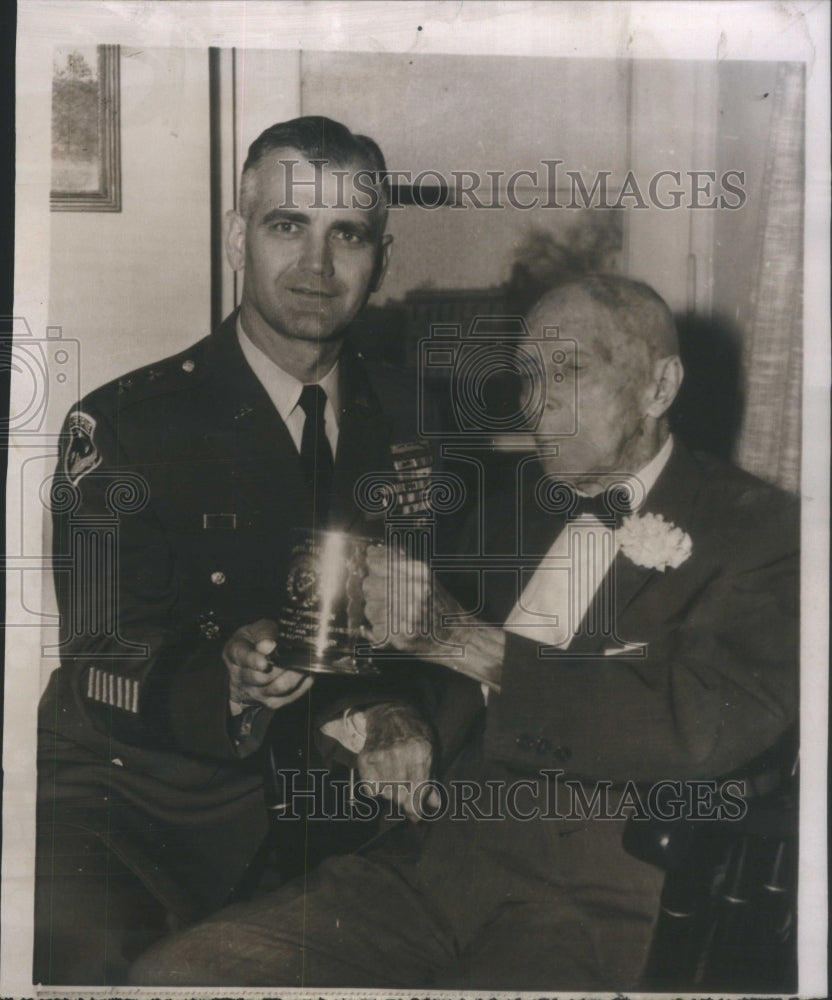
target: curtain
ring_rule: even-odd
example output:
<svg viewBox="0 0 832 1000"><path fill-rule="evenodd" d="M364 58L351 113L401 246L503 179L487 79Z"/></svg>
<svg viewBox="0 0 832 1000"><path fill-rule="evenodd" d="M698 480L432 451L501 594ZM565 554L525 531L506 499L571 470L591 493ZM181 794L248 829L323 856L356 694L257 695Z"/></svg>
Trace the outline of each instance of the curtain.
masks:
<svg viewBox="0 0 832 1000"><path fill-rule="evenodd" d="M802 293L804 166L804 65L784 62L778 69L773 97L772 120L764 167L761 202L755 244L757 252L748 313L750 320L743 359L745 411L737 446L736 462L748 471L792 491L798 491L800 479L801 382L802 368Z"/></svg>

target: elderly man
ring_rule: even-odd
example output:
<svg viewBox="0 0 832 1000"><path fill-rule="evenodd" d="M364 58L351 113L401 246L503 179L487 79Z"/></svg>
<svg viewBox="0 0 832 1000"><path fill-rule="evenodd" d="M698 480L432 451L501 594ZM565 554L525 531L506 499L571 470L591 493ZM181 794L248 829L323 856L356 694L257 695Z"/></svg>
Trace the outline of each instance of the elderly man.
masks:
<svg viewBox="0 0 832 1000"><path fill-rule="evenodd" d="M311 727L319 708L337 700L335 682L282 667L275 649L278 611L285 591L292 529L331 527L371 531L354 499L354 484L362 474L393 467L392 446L413 440L416 414L401 403L416 393L402 378L369 370L344 344L348 326L384 278L393 238L385 233L384 161L376 143L327 118L306 117L270 127L252 145L243 170L239 208L227 218L226 241L229 264L243 274L241 306L215 333L178 354L95 390L68 415L54 493L54 540L59 564L71 559L72 571L55 574L62 624L62 664L51 678L40 708L39 807L35 981L85 985L123 982L128 963L156 937L216 908L255 877L268 826L263 781L266 742L279 768L303 769L316 763ZM430 745L425 727L408 708L382 704L397 692L379 688L365 694L365 773L399 775L389 732L377 748L373 738L398 714L397 731L410 751L407 774L428 774ZM297 824L280 827L277 864L282 875L296 872L337 846L343 825L319 845ZM118 514L117 559L108 563L106 536Z"/></svg>
<svg viewBox="0 0 832 1000"><path fill-rule="evenodd" d="M622 848L624 825L663 810L650 790L677 787L693 815L701 805L701 780L728 776L768 748L793 723L797 702L797 514L794 502L777 490L726 464L688 453L668 432L667 413L682 379L672 314L651 288L619 277L588 277L545 294L528 319L534 338L556 326L561 342L576 343L574 363L561 348L546 356L546 401L536 433L541 469L528 481L526 464L510 497L487 497L475 521L468 572L476 594L460 603L436 581L429 595L424 567L376 556L366 585L367 613L375 638L442 663L458 674L436 720L440 733L466 737L443 782L452 804L438 820L394 831L387 841L354 857L329 859L311 879L226 911L155 949L134 970L135 981L149 984L627 991L637 989L657 913L662 872ZM391 627L391 594L406 583L434 608L433 636Z"/></svg>

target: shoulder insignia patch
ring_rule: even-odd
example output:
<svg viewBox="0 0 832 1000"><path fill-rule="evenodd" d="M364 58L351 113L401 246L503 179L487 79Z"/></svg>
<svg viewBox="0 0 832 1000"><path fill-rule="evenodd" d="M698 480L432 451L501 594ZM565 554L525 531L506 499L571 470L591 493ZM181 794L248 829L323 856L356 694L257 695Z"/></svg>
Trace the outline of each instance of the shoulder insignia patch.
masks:
<svg viewBox="0 0 832 1000"><path fill-rule="evenodd" d="M75 411L69 415L68 424L70 439L65 452L63 465L65 473L73 486L77 486L84 475L101 465L102 458L94 441L94 433L96 425L95 419L82 411Z"/></svg>

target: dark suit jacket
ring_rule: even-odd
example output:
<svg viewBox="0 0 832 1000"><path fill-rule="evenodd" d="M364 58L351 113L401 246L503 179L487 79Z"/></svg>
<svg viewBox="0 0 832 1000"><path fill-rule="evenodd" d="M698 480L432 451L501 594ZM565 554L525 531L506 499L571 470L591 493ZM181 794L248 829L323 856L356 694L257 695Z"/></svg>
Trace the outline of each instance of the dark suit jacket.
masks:
<svg viewBox="0 0 832 1000"><path fill-rule="evenodd" d="M252 737L237 744L229 726L227 672L220 655L226 638L242 624L276 616L286 584L290 528L311 526L313 497L303 478L295 445L269 398L241 355L233 315L212 335L186 351L97 389L78 405L90 419L73 441L67 424L54 494L54 549L57 565L56 584L62 620L61 667L53 673L40 707L40 819L76 822L100 835L167 905L187 916L216 907L228 896L262 843L267 827L258 749L270 715L286 768L318 765L308 731L319 707L343 693L334 679L318 678L311 694L277 713L260 710ZM391 468L390 443L413 439L416 409L401 402L415 396L415 387L391 372L371 374L347 349L341 357L342 405L329 526L379 533L384 525L364 522L352 495L359 474ZM397 418L382 410L380 396L398 401Z"/></svg>
<svg viewBox="0 0 832 1000"><path fill-rule="evenodd" d="M660 514L690 535L692 554L681 566L660 571L638 566L619 551L614 563L614 636L588 635L587 620L599 609L591 606L569 649L549 655L533 641L508 633L500 694L490 694L483 749L491 761L525 773L561 767L568 776L589 780L652 782L660 779L713 778L736 770L770 747L795 720L798 705L799 507L796 499L723 462L687 452L677 441L670 459L640 513ZM525 481L519 518L513 496L483 498L484 545L487 553L518 552L533 559L544 556L565 522L541 511L534 502L534 481ZM447 745L456 746L482 703L477 686L458 679L455 693L446 699L437 722ZM484 613L491 621L504 622L518 595L518 578L510 573L485 574ZM602 655L627 643L640 644L640 655Z"/></svg>

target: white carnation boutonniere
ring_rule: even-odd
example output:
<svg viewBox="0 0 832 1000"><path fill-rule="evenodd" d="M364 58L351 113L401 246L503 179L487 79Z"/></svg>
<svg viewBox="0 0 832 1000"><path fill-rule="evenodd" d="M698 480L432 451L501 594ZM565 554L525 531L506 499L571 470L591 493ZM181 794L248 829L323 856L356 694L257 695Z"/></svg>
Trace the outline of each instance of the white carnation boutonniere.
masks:
<svg viewBox="0 0 832 1000"><path fill-rule="evenodd" d="M640 516L632 515L625 518L617 532L617 539L624 555L637 565L664 572L667 567L676 568L686 561L691 554L693 546L690 536L671 522L665 521L662 515L645 514Z"/></svg>

